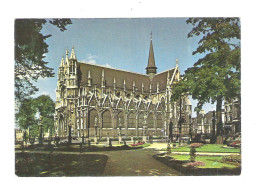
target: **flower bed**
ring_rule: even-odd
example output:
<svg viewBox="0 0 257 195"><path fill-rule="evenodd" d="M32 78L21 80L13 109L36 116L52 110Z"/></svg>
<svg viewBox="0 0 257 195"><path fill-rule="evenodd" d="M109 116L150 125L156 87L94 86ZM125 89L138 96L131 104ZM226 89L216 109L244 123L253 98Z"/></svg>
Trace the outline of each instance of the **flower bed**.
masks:
<svg viewBox="0 0 257 195"><path fill-rule="evenodd" d="M205 166L205 163L200 161L196 161L194 162L190 162L184 165L186 167L191 167L192 168L198 166Z"/></svg>
<svg viewBox="0 0 257 195"><path fill-rule="evenodd" d="M145 144L145 142L139 142L135 144L131 144L132 148L133 147Z"/></svg>
<svg viewBox="0 0 257 195"><path fill-rule="evenodd" d="M240 147L241 145L241 141L235 141L230 144L228 144L229 146L236 147Z"/></svg>
<svg viewBox="0 0 257 195"><path fill-rule="evenodd" d="M203 143L193 143L189 145L191 146L189 147L193 147L198 148L204 145Z"/></svg>

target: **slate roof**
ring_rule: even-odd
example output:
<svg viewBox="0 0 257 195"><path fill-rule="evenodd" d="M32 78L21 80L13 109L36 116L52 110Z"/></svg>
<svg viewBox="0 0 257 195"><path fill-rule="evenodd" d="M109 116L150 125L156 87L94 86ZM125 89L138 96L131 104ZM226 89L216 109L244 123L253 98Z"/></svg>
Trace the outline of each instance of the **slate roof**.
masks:
<svg viewBox="0 0 257 195"><path fill-rule="evenodd" d="M163 72L155 75L151 81L149 76L148 75L132 72L116 69L108 67L81 62L78 62L79 70L78 74L79 84L81 86L87 86L88 82L88 72L90 69L90 75L92 79L92 85L96 85L97 87L101 87L102 79L102 70L104 70L104 76L106 88L107 90L109 87L113 88L114 78L115 76L116 84L116 89L119 90L123 90L124 88L124 81L125 79L126 86L126 90L131 91L132 91L133 87L133 81L135 82L136 90L137 88L138 92L142 92L142 82L144 85L144 92L149 92L150 87L150 83L152 83L152 93L156 93L157 89L157 81L159 84L159 92L166 90L167 79L167 75L169 71L169 78L171 78L175 69L175 68Z"/></svg>

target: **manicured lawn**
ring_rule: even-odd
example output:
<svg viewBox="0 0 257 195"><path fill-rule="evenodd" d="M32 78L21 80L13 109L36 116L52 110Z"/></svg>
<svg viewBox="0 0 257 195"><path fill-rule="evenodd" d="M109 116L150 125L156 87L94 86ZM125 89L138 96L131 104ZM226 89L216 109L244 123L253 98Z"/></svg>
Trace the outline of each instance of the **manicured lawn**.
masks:
<svg viewBox="0 0 257 195"><path fill-rule="evenodd" d="M195 161L201 161L205 163L205 166L200 166L197 168L224 168L222 167L229 168L234 168L239 167L233 164L225 163L221 162L221 161L223 157L221 156L196 156ZM177 160L188 161L190 160L190 156L188 155L171 155L173 158Z"/></svg>
<svg viewBox="0 0 257 195"><path fill-rule="evenodd" d="M221 147L226 145L210 144L206 144L199 148L196 148L196 151L199 152L205 152L222 153L239 153L240 151L240 149L238 148L223 148ZM185 146L179 147L178 146L175 148L171 148L171 151L182 152L190 152L190 148L189 146Z"/></svg>

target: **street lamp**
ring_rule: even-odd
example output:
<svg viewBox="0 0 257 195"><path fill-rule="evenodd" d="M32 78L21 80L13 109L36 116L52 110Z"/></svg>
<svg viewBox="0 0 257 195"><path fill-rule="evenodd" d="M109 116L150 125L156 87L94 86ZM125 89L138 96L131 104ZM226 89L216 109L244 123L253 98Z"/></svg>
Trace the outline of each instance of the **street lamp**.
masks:
<svg viewBox="0 0 257 195"><path fill-rule="evenodd" d="M119 116L119 125L118 123L119 128L120 132L119 130L119 134L121 137L121 130L122 126L121 122L121 118Z"/></svg>
<svg viewBox="0 0 257 195"><path fill-rule="evenodd" d="M180 107L179 122L179 145L181 145L181 139L182 125L182 98L180 94Z"/></svg>
<svg viewBox="0 0 257 195"><path fill-rule="evenodd" d="M94 125L95 127L95 137L97 137L97 131L98 123L97 125L98 121L97 117L95 117ZM100 137L100 132L99 135Z"/></svg>
<svg viewBox="0 0 257 195"><path fill-rule="evenodd" d="M40 114L39 121L39 134L40 132L39 137L39 145L42 145L43 143L43 138L42 125L42 117Z"/></svg>
<svg viewBox="0 0 257 195"><path fill-rule="evenodd" d="M68 142L70 145L72 141L71 134L71 125L72 127L71 123L71 119L69 122L68 128L69 127L68 138Z"/></svg>
<svg viewBox="0 0 257 195"><path fill-rule="evenodd" d="M189 134L191 141L192 139L192 118L190 114L189 116Z"/></svg>
<svg viewBox="0 0 257 195"><path fill-rule="evenodd" d="M213 106L213 110L212 123L212 143L214 143L215 139L215 128L216 124L215 115L215 110Z"/></svg>

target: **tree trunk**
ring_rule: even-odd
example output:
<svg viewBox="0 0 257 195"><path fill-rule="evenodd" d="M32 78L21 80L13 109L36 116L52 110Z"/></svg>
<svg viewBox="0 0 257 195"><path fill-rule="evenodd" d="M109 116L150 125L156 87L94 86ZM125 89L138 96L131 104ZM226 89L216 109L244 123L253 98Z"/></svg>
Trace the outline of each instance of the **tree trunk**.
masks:
<svg viewBox="0 0 257 195"><path fill-rule="evenodd" d="M216 135L218 136L223 135L223 131L222 116L221 110L222 108L222 96L219 96L217 100L216 110L217 124L217 133Z"/></svg>

